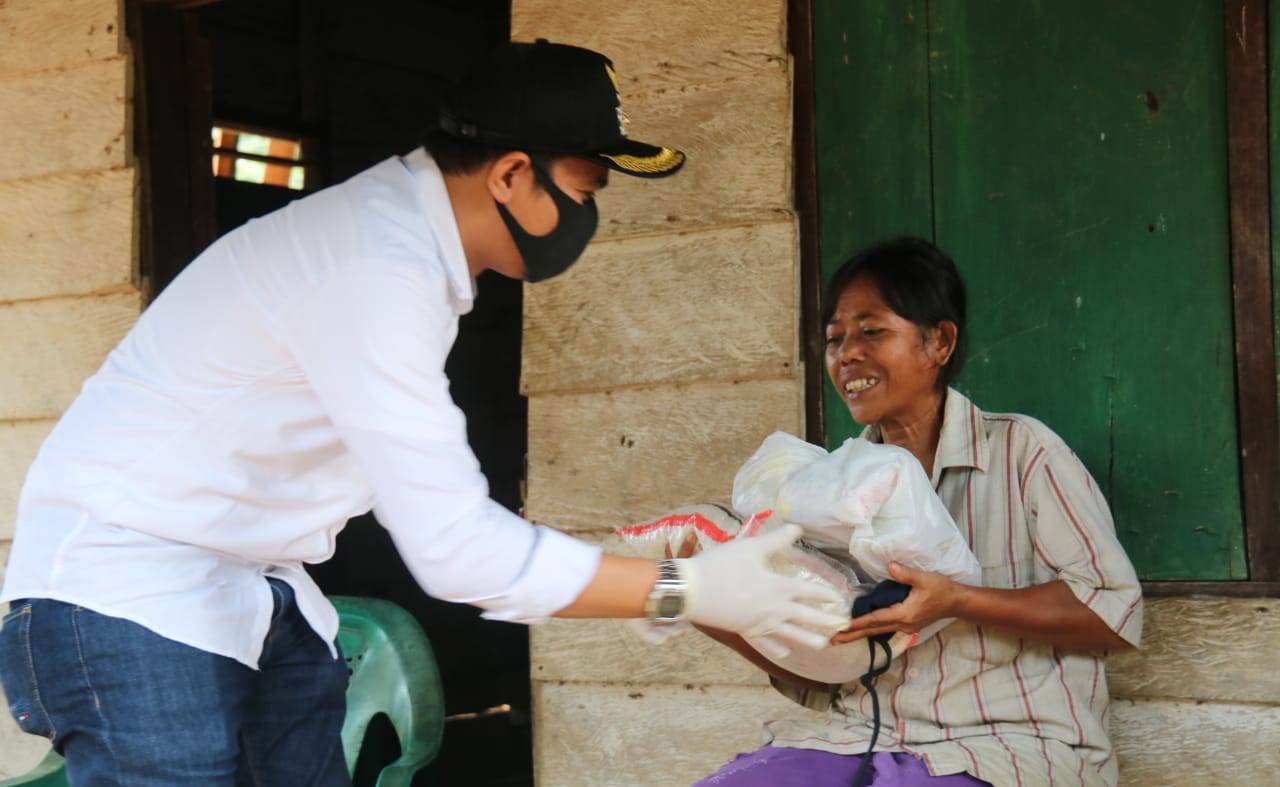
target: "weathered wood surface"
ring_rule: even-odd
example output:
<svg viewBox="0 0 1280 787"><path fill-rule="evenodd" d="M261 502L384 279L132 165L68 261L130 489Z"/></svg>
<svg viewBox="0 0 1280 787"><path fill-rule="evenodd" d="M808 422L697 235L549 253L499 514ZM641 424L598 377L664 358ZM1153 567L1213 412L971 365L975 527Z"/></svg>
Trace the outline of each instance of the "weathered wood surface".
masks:
<svg viewBox="0 0 1280 787"><path fill-rule="evenodd" d="M1109 684L1115 696L1130 698L1164 698L1271 703L1280 705L1280 599L1161 598L1147 600L1142 651L1114 656L1108 663Z"/></svg>
<svg viewBox="0 0 1280 787"><path fill-rule="evenodd" d="M63 171L115 169L126 164L126 79L128 58L120 56L76 66L61 66L48 70L7 78L0 75L0 126L5 132L5 144L0 147L0 181L41 175Z"/></svg>
<svg viewBox="0 0 1280 787"><path fill-rule="evenodd" d="M748 686L631 686L590 683L535 683L535 758L538 784L559 787L578 785L675 785L692 783L742 751L753 750L762 743L762 725L767 719L816 715L790 703L769 688ZM1280 753L1280 707L1239 704L1118 700L1113 706L1111 728L1121 766L1121 784L1127 787L1178 787L1204 784L1210 767L1216 784L1273 784Z"/></svg>
<svg viewBox="0 0 1280 787"><path fill-rule="evenodd" d="M779 430L797 433L802 429L802 386L798 375L779 379L626 389L611 393L533 396L529 404L529 518L571 531L601 530L642 521L689 502L728 501L735 471L769 433Z"/></svg>
<svg viewBox="0 0 1280 787"><path fill-rule="evenodd" d="M0 74L43 69L115 56L120 50L122 2L117 0L8 0L0 5Z"/></svg>
<svg viewBox="0 0 1280 787"><path fill-rule="evenodd" d="M50 419L44 420L0 422L0 540L10 539L13 535L18 497L29 466L34 459L39 448L57 421Z"/></svg>
<svg viewBox="0 0 1280 787"><path fill-rule="evenodd" d="M512 36L514 40L548 39L557 43L573 44L600 51L613 61L625 97L662 87L713 82L786 63L786 3L735 3L728 0L678 3L638 3L627 0L573 0L569 2L516 2L512 8Z"/></svg>
<svg viewBox="0 0 1280 787"><path fill-rule="evenodd" d="M128 331L141 311L141 295L129 286L106 294L22 302L0 305L0 369L4 370L5 385L0 386L0 419L30 419L55 417L61 414L78 393L84 380L97 370L108 353Z"/></svg>
<svg viewBox="0 0 1280 787"><path fill-rule="evenodd" d="M792 216L790 82L786 68L780 67L709 85L677 86L621 99L623 109L632 120L628 134L634 139L683 150L689 158L681 171L672 177L656 180L611 175L609 188L601 194L599 239L678 230L709 225L764 221Z"/></svg>
<svg viewBox="0 0 1280 787"><path fill-rule="evenodd" d="M1130 699L1171 699L1280 704L1280 600L1193 598L1168 598L1147 601L1143 650L1111 657L1107 663L1107 677L1113 696ZM763 674L723 646L693 631L660 646L646 644L621 621L557 621L531 629L531 649L534 679L552 681L592 681L618 683L712 683L758 685L768 683ZM621 551L616 538L600 539L611 552Z"/></svg>
<svg viewBox="0 0 1280 787"><path fill-rule="evenodd" d="M728 686L619 686L615 685L535 683L534 753L536 782L544 787L607 786L627 787L689 785L739 753L757 748L762 742L762 722L767 719L812 714L766 687Z"/></svg>
<svg viewBox="0 0 1280 787"><path fill-rule="evenodd" d="M1209 783L1224 785L1274 785L1280 772L1280 707L1241 704L1119 700L1113 705L1109 731L1119 756L1122 787L1198 787Z"/></svg>
<svg viewBox="0 0 1280 787"><path fill-rule="evenodd" d="M703 684L768 686L767 675L733 651L696 631L688 631L660 645L649 644L635 634L629 621L556 621L530 628L531 671L533 679L552 682L561 681L596 682L615 684Z"/></svg>
<svg viewBox="0 0 1280 787"><path fill-rule="evenodd" d="M669 236L638 238L592 245L583 261L560 280L526 289L521 389L529 394L563 391L604 390L615 386L793 374L799 363L794 221L787 220L758 226L727 228Z"/></svg>
<svg viewBox="0 0 1280 787"><path fill-rule="evenodd" d="M126 168L103 171L67 173L0 183L0 276L0 302L60 295L81 294L130 283L133 276L133 226L134 170Z"/></svg>

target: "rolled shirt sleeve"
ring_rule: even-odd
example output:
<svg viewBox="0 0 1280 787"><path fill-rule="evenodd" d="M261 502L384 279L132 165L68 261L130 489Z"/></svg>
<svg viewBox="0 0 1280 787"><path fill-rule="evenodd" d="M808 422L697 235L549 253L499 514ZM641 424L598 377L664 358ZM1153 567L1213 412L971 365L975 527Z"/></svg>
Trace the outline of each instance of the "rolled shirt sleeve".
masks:
<svg viewBox="0 0 1280 787"><path fill-rule="evenodd" d="M1136 647L1140 646L1143 621L1143 603L1140 585L1133 566L1117 538L1109 507L1085 467L1067 447L1061 446L1049 450L1029 489L1029 507L1034 513L1031 524L1036 559L1044 564L1064 582L1078 598L1123 639Z"/></svg>
<svg viewBox="0 0 1280 787"><path fill-rule="evenodd" d="M480 606L488 618L533 623L567 606L580 595L597 571L602 550L553 530L531 525L488 498L488 485L467 442L465 418L451 398L444 365L455 334L457 318L447 300L446 284L418 265L377 266L377 272L335 275L289 305L286 339L310 385L321 400L347 448L356 459L374 493L374 511L422 588L437 598Z"/></svg>

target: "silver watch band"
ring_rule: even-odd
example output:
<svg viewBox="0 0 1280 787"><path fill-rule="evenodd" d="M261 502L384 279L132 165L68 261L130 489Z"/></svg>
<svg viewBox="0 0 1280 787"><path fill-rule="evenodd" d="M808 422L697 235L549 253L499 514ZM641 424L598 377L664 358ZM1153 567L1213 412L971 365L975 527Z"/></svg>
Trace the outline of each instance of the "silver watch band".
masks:
<svg viewBox="0 0 1280 787"><path fill-rule="evenodd" d="M681 574L678 563L674 560L660 560L658 564L658 577L646 600L644 611L646 616L651 622L659 624L669 624L683 620L687 584Z"/></svg>

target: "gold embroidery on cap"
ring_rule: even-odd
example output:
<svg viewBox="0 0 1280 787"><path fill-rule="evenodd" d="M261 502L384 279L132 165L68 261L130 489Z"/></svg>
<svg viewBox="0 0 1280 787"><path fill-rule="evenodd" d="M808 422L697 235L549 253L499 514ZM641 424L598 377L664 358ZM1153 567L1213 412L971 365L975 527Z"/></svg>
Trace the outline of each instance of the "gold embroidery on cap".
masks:
<svg viewBox="0 0 1280 787"><path fill-rule="evenodd" d="M667 148L662 148L659 153L649 157L643 157L628 155L602 155L624 169L635 172L650 173L666 172L678 166L685 159L684 154L679 151Z"/></svg>
<svg viewBox="0 0 1280 787"><path fill-rule="evenodd" d="M620 87L619 80L614 70L607 62L604 67L612 85L615 91L616 92L620 93Z"/></svg>

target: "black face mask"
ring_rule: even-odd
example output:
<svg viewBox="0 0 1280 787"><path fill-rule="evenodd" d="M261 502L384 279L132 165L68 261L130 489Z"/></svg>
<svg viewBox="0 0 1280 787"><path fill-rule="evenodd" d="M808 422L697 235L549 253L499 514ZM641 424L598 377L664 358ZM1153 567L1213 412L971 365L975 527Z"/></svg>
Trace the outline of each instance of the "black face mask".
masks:
<svg viewBox="0 0 1280 787"><path fill-rule="evenodd" d="M532 162L535 180L552 198L558 212L558 223L552 231L542 236L531 235L519 224L502 203L495 203L526 266L526 282L541 282L565 272L582 254L597 229L598 213L593 198L589 197L580 205L556 186L547 172L539 163Z"/></svg>

